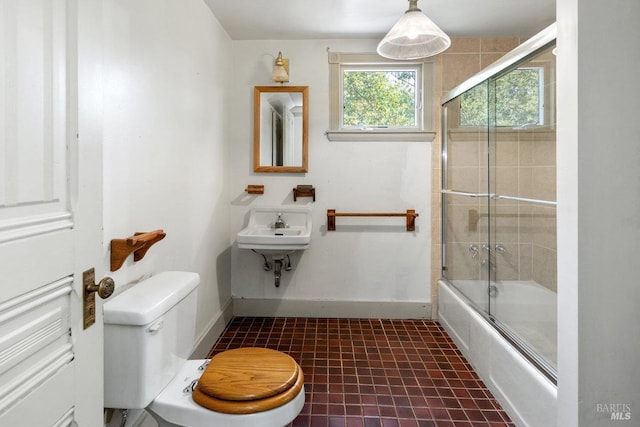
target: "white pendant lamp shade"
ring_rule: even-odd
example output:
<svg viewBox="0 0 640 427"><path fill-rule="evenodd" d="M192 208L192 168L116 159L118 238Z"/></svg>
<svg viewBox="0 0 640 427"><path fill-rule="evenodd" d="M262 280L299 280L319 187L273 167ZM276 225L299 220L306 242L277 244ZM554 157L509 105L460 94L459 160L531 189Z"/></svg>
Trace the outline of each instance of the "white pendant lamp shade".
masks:
<svg viewBox="0 0 640 427"><path fill-rule="evenodd" d="M450 39L442 30L417 8L417 0L409 0L410 4L409 8L405 13L396 23L378 45L377 49L377 53L382 56L390 59L407 60L429 57L442 52L448 48L451 43Z"/></svg>

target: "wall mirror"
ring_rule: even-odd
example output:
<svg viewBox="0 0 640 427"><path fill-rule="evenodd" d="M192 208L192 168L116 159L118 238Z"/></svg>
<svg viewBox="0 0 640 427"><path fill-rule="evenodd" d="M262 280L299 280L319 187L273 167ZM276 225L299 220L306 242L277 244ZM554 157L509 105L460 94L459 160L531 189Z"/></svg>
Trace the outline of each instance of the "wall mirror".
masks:
<svg viewBox="0 0 640 427"><path fill-rule="evenodd" d="M254 91L254 172L307 172L308 168L308 86L255 86Z"/></svg>

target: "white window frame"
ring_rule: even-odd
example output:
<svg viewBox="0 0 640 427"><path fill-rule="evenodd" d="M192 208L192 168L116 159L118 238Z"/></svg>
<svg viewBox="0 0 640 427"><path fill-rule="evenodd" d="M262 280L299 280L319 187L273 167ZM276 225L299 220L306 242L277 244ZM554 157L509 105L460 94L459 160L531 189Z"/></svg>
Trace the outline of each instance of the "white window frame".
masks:
<svg viewBox="0 0 640 427"><path fill-rule="evenodd" d="M552 83L553 75L548 61L542 60L529 62L525 65L510 69L509 72L515 69L529 69L536 70L538 74L538 91L539 95L538 104L538 123L496 125L496 128L501 130L516 129L527 129L544 127L553 122L552 118L555 116L553 104L546 107L547 100L553 99L554 94L550 92L555 87ZM460 111L457 115L458 125L459 129L474 129L486 127L486 124L480 125L466 124L462 122L462 115ZM464 95L474 88L471 88L457 96ZM462 97L458 108L462 110ZM508 72L504 72L500 77L508 74Z"/></svg>
<svg viewBox="0 0 640 427"><path fill-rule="evenodd" d="M329 52L328 57L329 61L330 128L326 133L327 137L330 141L433 141L435 134L435 103L434 64L433 59L425 59L413 61L398 61L384 58L374 53L351 53ZM403 65L411 65L418 68L420 76L417 81L420 102L417 106L421 111L417 128L366 128L362 129L346 128L342 127L342 97L343 71L359 67L374 69L379 66L381 71L388 71L390 66L401 66Z"/></svg>

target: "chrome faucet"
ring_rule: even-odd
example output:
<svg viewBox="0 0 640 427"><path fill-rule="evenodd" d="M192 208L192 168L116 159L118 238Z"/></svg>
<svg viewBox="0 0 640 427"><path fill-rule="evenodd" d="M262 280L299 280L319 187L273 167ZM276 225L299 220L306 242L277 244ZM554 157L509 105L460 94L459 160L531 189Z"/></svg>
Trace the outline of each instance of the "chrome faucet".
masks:
<svg viewBox="0 0 640 427"><path fill-rule="evenodd" d="M468 248L469 252L470 252L473 259L476 259L478 256L479 250L477 245L475 244L470 244Z"/></svg>
<svg viewBox="0 0 640 427"><path fill-rule="evenodd" d="M282 228L286 228L286 224L282 218L282 214L278 212L276 221L274 223L273 228L278 229Z"/></svg>

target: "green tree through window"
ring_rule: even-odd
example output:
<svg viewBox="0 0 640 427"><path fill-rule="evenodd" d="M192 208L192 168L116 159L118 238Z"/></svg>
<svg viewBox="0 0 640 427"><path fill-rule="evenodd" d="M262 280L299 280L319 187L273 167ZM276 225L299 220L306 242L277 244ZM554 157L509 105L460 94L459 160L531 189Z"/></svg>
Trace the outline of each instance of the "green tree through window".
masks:
<svg viewBox="0 0 640 427"><path fill-rule="evenodd" d="M416 71L399 71L395 70L383 71L345 70L343 77L343 127L387 127L392 128L417 126L416 109Z"/></svg>
<svg viewBox="0 0 640 427"><path fill-rule="evenodd" d="M487 88L488 82L486 82L462 94L460 104L460 125L463 126L475 127L486 126L488 125L488 92Z"/></svg>
<svg viewBox="0 0 640 427"><path fill-rule="evenodd" d="M536 67L519 68L493 81L495 89L495 125L499 127L513 127L531 125L542 125L541 107L543 102L541 89L543 85L543 77L542 68ZM488 126L488 85L492 83L491 81L474 88L462 95L460 109L460 126Z"/></svg>

